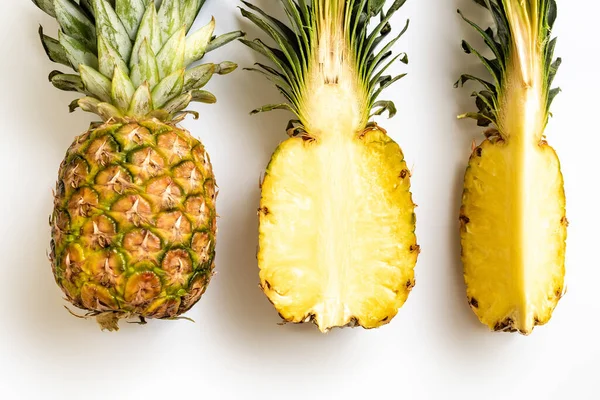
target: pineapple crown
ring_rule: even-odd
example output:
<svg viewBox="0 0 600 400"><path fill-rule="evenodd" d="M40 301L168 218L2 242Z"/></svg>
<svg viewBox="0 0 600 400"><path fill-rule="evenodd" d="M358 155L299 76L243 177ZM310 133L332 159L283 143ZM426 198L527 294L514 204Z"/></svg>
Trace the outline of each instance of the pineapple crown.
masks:
<svg viewBox="0 0 600 400"><path fill-rule="evenodd" d="M303 131L307 117L305 113L308 76L311 70L321 69L325 84L334 85L338 83L336 71L342 69L342 63L348 63L360 90L361 104L365 114L360 119L364 126L372 116L382 114L387 111L390 118L396 114L396 108L392 101L378 100L382 91L406 75L384 75L385 71L397 60L408 64L406 53L394 54L390 49L408 29L408 20L402 31L380 48L380 45L392 31L390 19L407 0L395 0L388 9L384 10L384 0L280 0L288 19L288 24L273 18L256 6L242 0L247 9L241 9L242 15L251 21L275 41L277 47L270 47L259 39L241 41L270 60L275 67L258 63L252 68L246 69L264 74L276 86L286 99L287 103L266 105L251 112L255 113L277 109L284 109L293 112L300 119L289 122L288 132L296 134ZM378 22L372 27L369 23L378 16ZM338 48L344 49L336 54Z"/></svg>
<svg viewBox="0 0 600 400"><path fill-rule="evenodd" d="M466 53L476 55L492 76L493 83L466 73L461 76L455 87L472 80L482 85L484 89L471 95L476 98L477 112L469 112L458 117L463 118L474 118L480 126L499 125L502 98L510 83L511 63L518 65L519 72L527 85L537 79L541 81L544 106L543 126L547 125L551 104L561 88L552 88L552 83L561 64L561 58L554 58L554 52L557 39L550 36L557 16L556 0L473 0L490 11L493 17L495 29L489 28L485 30L467 18L458 10L460 16L482 36L487 46L492 52L495 58L489 60L463 39L462 48Z"/></svg>
<svg viewBox="0 0 600 400"><path fill-rule="evenodd" d="M209 52L242 36L242 32L233 32L214 37L215 19L191 35L187 35L205 0L96 0L32 0L38 7L58 21L59 25L58 40L45 35L41 26L40 37L48 57L54 62L73 68L77 73L69 75L56 70L50 74L49 79L54 86L61 90L78 92L87 95L72 102L70 108L71 112L78 108L99 115L103 120L154 117L163 121L180 120L188 113L198 116L195 112L184 111L192 101L215 103L216 97L202 88L214 74L227 74L236 69L237 65L231 62L190 66Z"/></svg>

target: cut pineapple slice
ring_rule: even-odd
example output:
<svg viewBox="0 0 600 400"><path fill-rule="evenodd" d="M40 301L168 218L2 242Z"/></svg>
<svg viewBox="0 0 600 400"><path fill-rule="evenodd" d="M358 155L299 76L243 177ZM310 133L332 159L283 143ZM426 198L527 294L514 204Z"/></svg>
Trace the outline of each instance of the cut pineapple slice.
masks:
<svg viewBox="0 0 600 400"><path fill-rule="evenodd" d="M416 242L414 207L409 189L410 175L399 146L379 129L373 129L360 136L324 137L319 140L289 139L280 145L268 168L263 185L260 213L260 243L259 259L261 285L285 321L302 322L312 318L323 332L332 327L357 324L367 328L374 328L389 321L405 301L414 284L414 268L418 253Z"/></svg>
<svg viewBox="0 0 600 400"><path fill-rule="evenodd" d="M546 144L526 144L519 146L519 141L487 140L473 152L465 178L465 187L461 217L463 256L468 297L472 308L483 323L495 330L518 331L526 334L531 332L535 325L545 324L550 319L552 312L563 293L565 268L564 263L566 231L565 198L558 158L552 148ZM525 161L528 168L519 168Z"/></svg>

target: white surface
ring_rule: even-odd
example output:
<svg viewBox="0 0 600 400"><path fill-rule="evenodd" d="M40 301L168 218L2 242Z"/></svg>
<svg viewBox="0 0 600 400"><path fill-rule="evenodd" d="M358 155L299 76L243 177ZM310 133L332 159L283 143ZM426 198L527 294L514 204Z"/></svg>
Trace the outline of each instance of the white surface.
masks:
<svg viewBox="0 0 600 400"><path fill-rule="evenodd" d="M461 72L481 71L474 58L461 53L460 38L476 38L455 12L458 6L469 16L484 16L469 0L411 0L395 17L396 29L410 16L411 28L395 49L410 53L409 75L384 95L395 100L400 113L391 121L380 121L403 148L410 164L414 164L413 191L418 207L418 235L422 250L417 267L417 284L406 305L389 325L377 330L343 329L322 336L314 326L279 326L277 314L259 289L256 263L258 180L278 142L286 138L284 130L289 116L281 111L250 117L249 109L281 99L266 81L245 71L214 79L208 86L220 100L216 106L197 105L202 117L185 125L205 143L212 157L221 191L218 206L220 215L217 275L203 299L188 315L197 322L152 321L146 326L124 324L119 333L100 332L94 321L78 320L67 313L45 256L49 238L47 223L57 168L74 136L85 130L92 117L81 112L69 115L66 107L75 95L54 90L45 78L56 66L47 61L37 38L38 22L54 33L56 25L26 0L3 0L0 5L1 92L0 147L0 278L0 399L160 399L171 398L248 399L402 398L409 399L600 399L599 283L600 271L596 243L600 221L597 200L599 135L596 120L599 102L597 22L600 4L588 0L584 3L559 0L558 50L565 61L556 81L564 89L556 101L547 135L562 159L568 198L569 235L568 250L568 290L548 326L536 328L531 337L487 332L467 306L459 256L457 219L463 175L473 139L481 140L480 131L473 122L457 122L454 115L474 108L469 95L473 86L458 91L451 87ZM253 36L258 33L239 18L235 0L208 0L199 23L215 14L219 33L243 27ZM230 59L248 67L256 56L238 43L207 56L210 61ZM279 9L275 0L254 0L271 12Z"/></svg>

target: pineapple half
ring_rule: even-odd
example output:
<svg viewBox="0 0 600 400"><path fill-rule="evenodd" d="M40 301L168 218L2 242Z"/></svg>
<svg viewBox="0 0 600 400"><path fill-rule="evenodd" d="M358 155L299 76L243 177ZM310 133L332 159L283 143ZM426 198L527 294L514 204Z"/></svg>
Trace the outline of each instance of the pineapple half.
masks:
<svg viewBox="0 0 600 400"><path fill-rule="evenodd" d="M187 311L199 300L209 282L214 266L216 223L215 201L216 185L208 155L200 142L177 125L190 111L183 111L193 101L212 103L216 101L212 94L201 89L214 74L226 74L237 68L234 63L207 64L186 68L210 51L241 36L240 31L214 37L215 19L192 35L186 35L205 0L163 0L158 10L153 0L34 0L35 4L59 22L58 41L39 32L45 49L51 60L74 69L76 74L51 73L50 80L57 89L80 92L87 95L71 103L71 112L77 108L97 114L103 120L75 139L60 167L51 219L52 235L50 258L55 279L71 303L87 312L86 316L96 316L102 329L117 330L119 319L128 317L172 319Z"/></svg>
<svg viewBox="0 0 600 400"><path fill-rule="evenodd" d="M254 70L265 74L286 97L288 103L264 106L254 112L283 109L293 112L298 117L288 125L289 138L280 144L271 159L264 178L259 213L259 250L260 286L285 321L297 323L313 321L321 331L348 325L375 328L390 322L407 298L415 283L413 272L419 251L415 235L415 212L410 190L410 174L399 146L370 118L388 111L391 118L396 112L393 102L376 100L381 92L405 74L394 77L383 74L396 61L408 62L405 54L393 55L390 50L409 25L379 50L378 45L391 33L390 19L405 1L396 1L384 11L384 1L348 0L313 0L309 6L305 1L281 0L289 21L289 26L273 18L246 1L242 14L267 33L276 43L276 48L269 47L259 39L243 43L272 60L274 66L258 64ZM379 20L372 26L368 23L378 16Z"/></svg>
<svg viewBox="0 0 600 400"><path fill-rule="evenodd" d="M556 39L551 39L551 32L556 16L555 0L475 0L479 4L485 6L493 16L497 28L484 30L465 18L482 36L496 58L490 61L463 40L463 49L478 56L494 78L492 83L469 75L463 75L457 85L473 79L483 85L483 91L474 93L478 111L461 116L475 118L480 126L495 125L485 132L486 139L474 149L466 172L460 218L461 230L462 256L469 303L481 322L496 331L517 331L523 334L530 334L535 326L547 323L564 291L566 235L567 224L564 186L558 156L545 140L544 131L548 121L550 104L560 89L550 89L561 60L553 58Z"/></svg>

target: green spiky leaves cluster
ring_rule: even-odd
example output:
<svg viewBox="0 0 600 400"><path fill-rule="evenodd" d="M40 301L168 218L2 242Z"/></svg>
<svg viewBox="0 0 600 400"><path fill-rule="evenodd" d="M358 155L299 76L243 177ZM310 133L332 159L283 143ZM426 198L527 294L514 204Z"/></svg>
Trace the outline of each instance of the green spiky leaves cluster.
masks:
<svg viewBox="0 0 600 400"><path fill-rule="evenodd" d="M545 104L544 127L547 122L552 101L559 92L560 88L552 88L552 83L561 63L561 58L554 58L556 39L551 37L557 13L556 0L473 0L478 4L488 9L493 18L495 28L484 29L465 17L459 10L460 16L481 35L493 55L492 59L487 58L465 41L461 42L463 49L467 54L475 54L484 65L493 78L492 82L467 74L461 76L455 87L471 80L476 81L485 88L481 91L473 93L478 111L464 114L460 117L476 119L479 126L498 125L499 115L502 105L502 97L511 79L510 64L526 53L531 59L528 65L539 64L540 68L534 70L534 73L541 74L542 96ZM526 38L521 44L515 37Z"/></svg>
<svg viewBox="0 0 600 400"><path fill-rule="evenodd" d="M392 102L378 99L382 91L407 74L394 76L385 74L386 70L397 60L406 64L408 59L405 53L393 54L392 47L408 29L408 21L403 29L387 43L383 43L392 30L389 20L407 0L394 0L389 8L384 9L385 0L280 0L288 19L288 23L277 20L256 6L244 1L246 8L241 10L242 14L262 30L275 42L276 46L272 48L260 39L242 40L246 45L269 59L275 66L257 63L255 68L248 68L263 74L274 83L287 100L286 104L272 104L257 109L252 113L280 109L285 109L297 114L301 124L306 124L303 109L303 103L307 88L307 77L311 69L319 67L313 64L319 61L316 55L324 31L340 30L342 36L340 45L346 47L349 53L343 62L352 63L351 69L357 74L356 79L363 92L365 109L364 124L374 115L380 115L387 111L390 117L395 116L396 108ZM370 23L378 16L375 24ZM325 82L329 84L338 82Z"/></svg>
<svg viewBox="0 0 600 400"><path fill-rule="evenodd" d="M52 72L49 78L53 85L62 90L79 92L87 96L71 103L71 112L78 107L101 116L104 120L153 117L166 121L185 115L184 110L193 101L212 103L217 101L212 94L201 89L214 74L227 74L237 67L234 63L206 64L190 67L190 65L203 58L206 53L242 36L242 32L234 32L214 37L215 19L194 33L187 35L205 0L57 0L32 0L38 7L57 20L60 27L57 40L45 35L40 26L40 36L47 54L51 60L73 69L75 73L69 74L58 71Z"/></svg>

